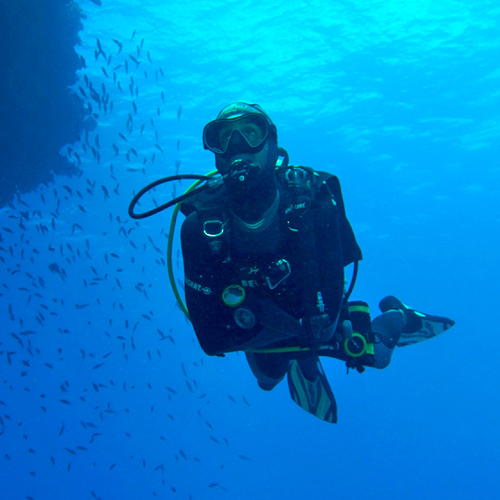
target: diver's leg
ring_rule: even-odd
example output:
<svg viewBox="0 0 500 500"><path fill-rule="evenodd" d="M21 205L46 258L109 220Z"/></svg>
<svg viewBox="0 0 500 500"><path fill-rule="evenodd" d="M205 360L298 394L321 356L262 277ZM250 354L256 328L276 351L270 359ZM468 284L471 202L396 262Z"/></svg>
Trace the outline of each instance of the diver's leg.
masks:
<svg viewBox="0 0 500 500"><path fill-rule="evenodd" d="M388 296L381 300L379 305L381 312L386 313L392 311L397 311L404 315L405 320L405 324L402 330L401 336L397 344L399 347L416 343L433 337L442 333L452 327L456 323L451 318L444 317L427 314L416 310L406 305L394 296Z"/></svg>
<svg viewBox="0 0 500 500"><path fill-rule="evenodd" d="M375 337L374 348L374 362L373 366L380 369L387 367L390 362L393 350L398 342L406 322L405 316L400 311L390 310L372 320L372 331Z"/></svg>
<svg viewBox="0 0 500 500"><path fill-rule="evenodd" d="M372 321L372 330L375 335L374 351L375 357L374 367L383 368L389 364L393 349L396 345L400 347L413 344L436 336L452 327L456 322L448 318L423 313L407 306L394 296L388 296L380 301L379 306L383 314Z"/></svg>
<svg viewBox="0 0 500 500"><path fill-rule="evenodd" d="M245 352L248 363L261 388L265 390L272 390L285 376L287 372L289 364L289 357L284 355L278 354L257 353Z"/></svg>

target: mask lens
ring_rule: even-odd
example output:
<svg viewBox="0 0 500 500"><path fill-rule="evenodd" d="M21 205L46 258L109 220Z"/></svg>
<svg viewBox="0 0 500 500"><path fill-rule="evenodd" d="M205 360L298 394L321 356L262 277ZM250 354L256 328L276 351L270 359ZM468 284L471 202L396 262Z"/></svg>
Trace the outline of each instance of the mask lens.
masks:
<svg viewBox="0 0 500 500"><path fill-rule="evenodd" d="M233 136L234 132L238 131L241 136L251 148L257 148L267 139L268 133L268 125L267 121L263 116L256 114L250 114L234 119L220 120L216 120L206 125L203 135L204 143L205 148L220 154L226 152Z"/></svg>

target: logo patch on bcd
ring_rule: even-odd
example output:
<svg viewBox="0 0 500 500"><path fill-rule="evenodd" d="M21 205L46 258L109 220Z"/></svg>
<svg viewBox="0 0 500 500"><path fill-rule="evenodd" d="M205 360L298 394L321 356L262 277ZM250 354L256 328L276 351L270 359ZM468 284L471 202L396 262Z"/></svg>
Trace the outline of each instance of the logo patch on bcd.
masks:
<svg viewBox="0 0 500 500"><path fill-rule="evenodd" d="M197 291L199 291L205 294L206 295L208 295L212 293L212 291L210 287L204 287L200 284L194 282L188 278L185 278L185 283L191 288Z"/></svg>

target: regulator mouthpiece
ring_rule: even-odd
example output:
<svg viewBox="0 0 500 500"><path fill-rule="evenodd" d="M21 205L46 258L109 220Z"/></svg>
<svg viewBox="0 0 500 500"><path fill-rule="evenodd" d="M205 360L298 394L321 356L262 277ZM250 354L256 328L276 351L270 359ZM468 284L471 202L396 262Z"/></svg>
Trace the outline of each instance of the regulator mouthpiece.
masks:
<svg viewBox="0 0 500 500"><path fill-rule="evenodd" d="M256 178L260 170L260 166L245 159L237 159L232 162L230 166L228 176L234 181L244 182L248 180L252 180Z"/></svg>

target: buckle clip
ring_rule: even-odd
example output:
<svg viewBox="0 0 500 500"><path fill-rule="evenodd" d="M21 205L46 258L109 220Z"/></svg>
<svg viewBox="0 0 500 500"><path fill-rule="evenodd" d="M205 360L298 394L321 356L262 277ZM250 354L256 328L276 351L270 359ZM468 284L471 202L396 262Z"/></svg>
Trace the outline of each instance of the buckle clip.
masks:
<svg viewBox="0 0 500 500"><path fill-rule="evenodd" d="M291 270L290 265L286 259L280 259L270 263L264 271L266 282L270 290L274 289L291 274Z"/></svg>
<svg viewBox="0 0 500 500"><path fill-rule="evenodd" d="M222 235L224 231L224 223L220 220L208 220L204 222L203 229L203 233L208 237L213 238L218 237Z"/></svg>

